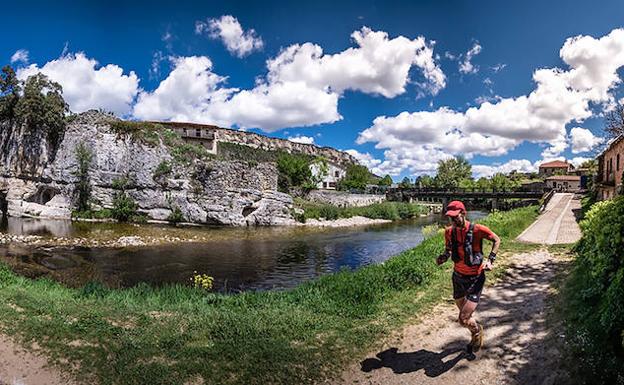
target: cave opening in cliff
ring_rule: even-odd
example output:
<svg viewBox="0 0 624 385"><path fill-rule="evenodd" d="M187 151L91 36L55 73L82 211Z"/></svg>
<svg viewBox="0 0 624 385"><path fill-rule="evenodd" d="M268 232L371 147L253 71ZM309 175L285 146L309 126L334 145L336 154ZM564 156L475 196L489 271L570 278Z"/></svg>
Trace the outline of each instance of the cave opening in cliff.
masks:
<svg viewBox="0 0 624 385"><path fill-rule="evenodd" d="M255 207L249 206L247 206L243 208L242 214L245 218L246 217L258 209Z"/></svg>
<svg viewBox="0 0 624 385"><path fill-rule="evenodd" d="M35 193L26 199L27 202L37 203L43 205L44 205L54 198L59 192L56 188L45 186L40 186Z"/></svg>

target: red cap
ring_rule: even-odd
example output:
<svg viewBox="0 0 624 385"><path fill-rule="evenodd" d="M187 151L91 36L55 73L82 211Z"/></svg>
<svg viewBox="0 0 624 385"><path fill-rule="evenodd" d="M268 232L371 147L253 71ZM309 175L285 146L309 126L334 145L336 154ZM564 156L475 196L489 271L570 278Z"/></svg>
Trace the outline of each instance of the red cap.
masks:
<svg viewBox="0 0 624 385"><path fill-rule="evenodd" d="M461 213L466 211L464 204L460 201L451 201L447 206L447 210L445 214L447 216L455 217Z"/></svg>

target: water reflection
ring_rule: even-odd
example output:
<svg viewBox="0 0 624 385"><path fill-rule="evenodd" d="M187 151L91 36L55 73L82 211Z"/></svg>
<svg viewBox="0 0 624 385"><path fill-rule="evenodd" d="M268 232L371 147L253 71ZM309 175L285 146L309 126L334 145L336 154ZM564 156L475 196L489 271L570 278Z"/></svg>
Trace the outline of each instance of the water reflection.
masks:
<svg viewBox="0 0 624 385"><path fill-rule="evenodd" d="M199 232L210 234L210 241L138 248L72 248L30 249L13 245L2 246L0 253L11 259L44 269L53 277L71 285L80 285L89 280L97 280L114 287L128 287L144 282L154 285L173 283L187 283L194 272L205 273L214 277L216 289L223 291L281 289L293 287L303 282L344 268L355 269L365 265L383 262L390 257L419 244L423 240L422 227L432 223L439 223L444 219L436 216L363 227L335 229L281 228L247 228L243 229L219 228L176 229L168 227L148 226L85 224L75 225L68 221L45 221L10 218L5 230L15 234L46 234L57 237L84 236L99 236L108 232L130 234L144 231L153 232ZM484 217L485 212L472 212L468 215L474 219Z"/></svg>

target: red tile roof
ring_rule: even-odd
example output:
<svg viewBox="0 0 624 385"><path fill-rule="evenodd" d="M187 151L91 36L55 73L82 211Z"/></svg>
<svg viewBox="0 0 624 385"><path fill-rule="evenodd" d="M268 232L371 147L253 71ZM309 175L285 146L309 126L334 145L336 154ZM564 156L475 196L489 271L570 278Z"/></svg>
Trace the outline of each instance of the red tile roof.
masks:
<svg viewBox="0 0 624 385"><path fill-rule="evenodd" d="M570 164L564 161L556 160L555 161L551 161L549 162L543 163L539 166L540 168L544 167L559 168L559 167L564 168L565 166L565 168L569 167Z"/></svg>

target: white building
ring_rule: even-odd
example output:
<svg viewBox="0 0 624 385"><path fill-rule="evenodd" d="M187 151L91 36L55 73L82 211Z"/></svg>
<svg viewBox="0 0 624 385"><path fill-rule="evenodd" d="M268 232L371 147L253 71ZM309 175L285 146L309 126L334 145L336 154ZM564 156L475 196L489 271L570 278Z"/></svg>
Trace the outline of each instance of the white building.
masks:
<svg viewBox="0 0 624 385"><path fill-rule="evenodd" d="M546 186L554 189L558 191L573 192L580 190L580 183L581 177L576 175L557 175L545 178Z"/></svg>
<svg viewBox="0 0 624 385"><path fill-rule="evenodd" d="M335 190L337 186L339 180L345 177L346 173L344 169L337 165L329 162L327 162L327 174L323 176L317 185L317 189L324 189ZM319 162L315 162L310 165L310 169L314 178L320 175L322 171L322 166Z"/></svg>

